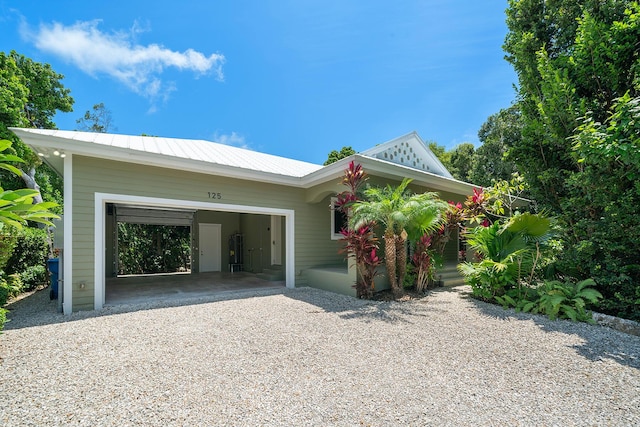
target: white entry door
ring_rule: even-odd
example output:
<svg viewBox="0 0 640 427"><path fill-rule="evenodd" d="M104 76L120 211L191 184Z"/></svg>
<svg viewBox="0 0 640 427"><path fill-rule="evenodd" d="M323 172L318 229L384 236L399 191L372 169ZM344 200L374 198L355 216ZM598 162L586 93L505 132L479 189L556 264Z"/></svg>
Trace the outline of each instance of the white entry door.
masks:
<svg viewBox="0 0 640 427"><path fill-rule="evenodd" d="M201 224L199 226L199 272L221 271L221 224Z"/></svg>
<svg viewBox="0 0 640 427"><path fill-rule="evenodd" d="M273 215L271 217L271 265L282 265L282 217Z"/></svg>

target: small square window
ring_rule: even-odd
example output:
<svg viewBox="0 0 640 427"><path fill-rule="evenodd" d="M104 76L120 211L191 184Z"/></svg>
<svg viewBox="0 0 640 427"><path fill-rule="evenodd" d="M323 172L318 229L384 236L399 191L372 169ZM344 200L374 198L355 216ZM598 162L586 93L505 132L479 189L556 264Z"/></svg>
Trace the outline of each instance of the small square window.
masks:
<svg viewBox="0 0 640 427"><path fill-rule="evenodd" d="M330 211L331 217L331 240L338 240L343 237L340 231L348 226L348 221L347 217L342 210L335 208L335 203L337 200L337 198L331 198L331 207Z"/></svg>

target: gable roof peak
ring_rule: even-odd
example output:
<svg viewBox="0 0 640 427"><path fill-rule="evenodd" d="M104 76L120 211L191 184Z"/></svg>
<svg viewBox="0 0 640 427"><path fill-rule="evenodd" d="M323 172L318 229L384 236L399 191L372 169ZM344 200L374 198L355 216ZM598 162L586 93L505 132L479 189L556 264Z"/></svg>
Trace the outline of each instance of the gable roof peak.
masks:
<svg viewBox="0 0 640 427"><path fill-rule="evenodd" d="M366 156L415 169L449 178L453 178L451 174L429 148L416 131L414 131L366 150L360 154Z"/></svg>

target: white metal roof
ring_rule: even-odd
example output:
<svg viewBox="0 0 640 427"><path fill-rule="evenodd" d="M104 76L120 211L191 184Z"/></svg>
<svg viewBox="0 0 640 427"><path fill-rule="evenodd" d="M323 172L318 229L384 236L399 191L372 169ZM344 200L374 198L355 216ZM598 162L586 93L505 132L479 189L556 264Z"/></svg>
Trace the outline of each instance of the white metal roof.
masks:
<svg viewBox="0 0 640 427"><path fill-rule="evenodd" d="M135 153L189 160L197 162L209 163L213 166L220 166L299 178L322 168L323 166L310 163L204 140L194 140L158 137L55 130L11 128L13 131L47 161L51 163L55 161L50 150L53 146L59 146L55 151L66 150L77 154L88 155L97 154L101 152L100 148L108 148L112 151L122 154ZM42 138L33 139L34 136L46 137L49 141L45 146Z"/></svg>
<svg viewBox="0 0 640 427"><path fill-rule="evenodd" d="M462 194L470 194L474 185L454 180L415 132L400 137L329 165L323 166L203 140L196 140L69 131L16 128L9 128L62 176L64 172L64 158L70 154L188 171L213 175L307 188L331 181L339 182L350 160L363 164L368 172L391 179L412 178L416 184L424 185L430 188ZM390 149L396 150L412 148L411 154L417 150L416 159L422 154L431 168L413 166L413 156L409 162L402 158L389 158Z"/></svg>

